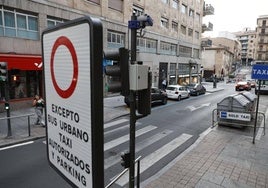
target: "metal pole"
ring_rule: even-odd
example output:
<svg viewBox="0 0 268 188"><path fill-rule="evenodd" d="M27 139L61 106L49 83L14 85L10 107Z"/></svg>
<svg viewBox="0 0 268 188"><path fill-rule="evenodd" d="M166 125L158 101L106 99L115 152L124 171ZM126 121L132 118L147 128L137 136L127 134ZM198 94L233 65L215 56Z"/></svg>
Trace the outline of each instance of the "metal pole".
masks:
<svg viewBox="0 0 268 188"><path fill-rule="evenodd" d="M130 147L130 158L129 177L129 188L134 188L135 184L135 135L136 111L136 94L134 91L130 91ZM136 39L137 33L136 29L131 29L131 64L134 64L136 60ZM137 17L134 12L132 16L131 15L131 20L137 20Z"/></svg>
<svg viewBox="0 0 268 188"><path fill-rule="evenodd" d="M258 83L258 89L257 100L256 111L255 116L254 131L253 140L253 144L255 144L256 129L257 123L258 112L259 104L259 98L260 92L261 80L259 80Z"/></svg>
<svg viewBox="0 0 268 188"><path fill-rule="evenodd" d="M30 138L31 134L30 121L30 116L28 116L28 135Z"/></svg>
<svg viewBox="0 0 268 188"><path fill-rule="evenodd" d="M8 108L6 110L7 116L7 120L8 130L7 137L11 137L12 135L11 126L10 117L9 119L10 115L10 111L9 98L9 82L8 71L7 69L7 74L5 84L5 102L8 103Z"/></svg>

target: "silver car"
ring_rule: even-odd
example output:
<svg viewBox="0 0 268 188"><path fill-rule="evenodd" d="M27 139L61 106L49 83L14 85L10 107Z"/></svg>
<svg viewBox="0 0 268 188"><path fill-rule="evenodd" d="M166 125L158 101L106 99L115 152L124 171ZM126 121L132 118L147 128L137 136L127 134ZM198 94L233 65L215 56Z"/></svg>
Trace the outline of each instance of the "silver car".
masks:
<svg viewBox="0 0 268 188"><path fill-rule="evenodd" d="M186 86L176 85L169 85L166 89L167 96L169 99L173 99L180 100L184 98L188 98L190 95L190 94Z"/></svg>

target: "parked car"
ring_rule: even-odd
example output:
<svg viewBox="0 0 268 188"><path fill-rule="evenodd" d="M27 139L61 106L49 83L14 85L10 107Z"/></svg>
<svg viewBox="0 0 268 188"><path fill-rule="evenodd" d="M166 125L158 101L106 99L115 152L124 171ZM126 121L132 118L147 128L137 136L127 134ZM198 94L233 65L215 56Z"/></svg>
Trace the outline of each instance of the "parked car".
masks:
<svg viewBox="0 0 268 188"><path fill-rule="evenodd" d="M184 98L188 98L190 95L190 94L186 86L176 85L169 85L166 89L167 97L171 99L175 99L180 100Z"/></svg>
<svg viewBox="0 0 268 188"><path fill-rule="evenodd" d="M166 92L162 90L155 87L152 87L151 90L151 104L156 103L160 103L164 105L167 104L167 96ZM128 97L125 97L125 102L127 105L127 106L131 105L129 103L129 101Z"/></svg>
<svg viewBox="0 0 268 188"><path fill-rule="evenodd" d="M151 89L151 103L155 103L160 102L160 103L165 105L166 103L167 105L167 93L164 91L160 89L153 87Z"/></svg>
<svg viewBox="0 0 268 188"><path fill-rule="evenodd" d="M237 91L241 91L246 90L248 91L251 90L251 84L249 82L245 81L241 81L237 83L235 87L236 92Z"/></svg>
<svg viewBox="0 0 268 188"><path fill-rule="evenodd" d="M201 94L205 94L206 93L206 89L202 84L198 83L194 83L192 84L188 84L187 87L190 91L190 95L195 95L197 96Z"/></svg>

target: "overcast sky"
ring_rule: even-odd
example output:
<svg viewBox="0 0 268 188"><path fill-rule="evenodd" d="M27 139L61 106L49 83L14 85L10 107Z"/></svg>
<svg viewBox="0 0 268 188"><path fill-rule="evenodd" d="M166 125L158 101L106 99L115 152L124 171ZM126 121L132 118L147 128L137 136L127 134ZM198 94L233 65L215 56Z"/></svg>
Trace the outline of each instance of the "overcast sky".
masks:
<svg viewBox="0 0 268 188"><path fill-rule="evenodd" d="M215 11L214 10L214 15L211 15L203 17L203 23L211 22L213 25L213 32L205 32L203 36L217 37L219 32L223 31L227 31L231 32L242 31L246 26L254 30L257 24L257 18L261 15L268 15L268 0L205 0L206 4L210 4L214 7Z"/></svg>

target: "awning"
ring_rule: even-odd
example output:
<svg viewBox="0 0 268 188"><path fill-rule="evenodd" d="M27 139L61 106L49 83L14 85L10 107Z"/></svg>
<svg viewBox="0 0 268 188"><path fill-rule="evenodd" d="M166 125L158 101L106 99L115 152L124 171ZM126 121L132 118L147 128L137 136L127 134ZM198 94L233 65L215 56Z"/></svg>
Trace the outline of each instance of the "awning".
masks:
<svg viewBox="0 0 268 188"><path fill-rule="evenodd" d="M7 62L8 68L8 70L14 69L25 70L42 70L42 56L34 55L26 55L8 54L0 54L0 62Z"/></svg>

